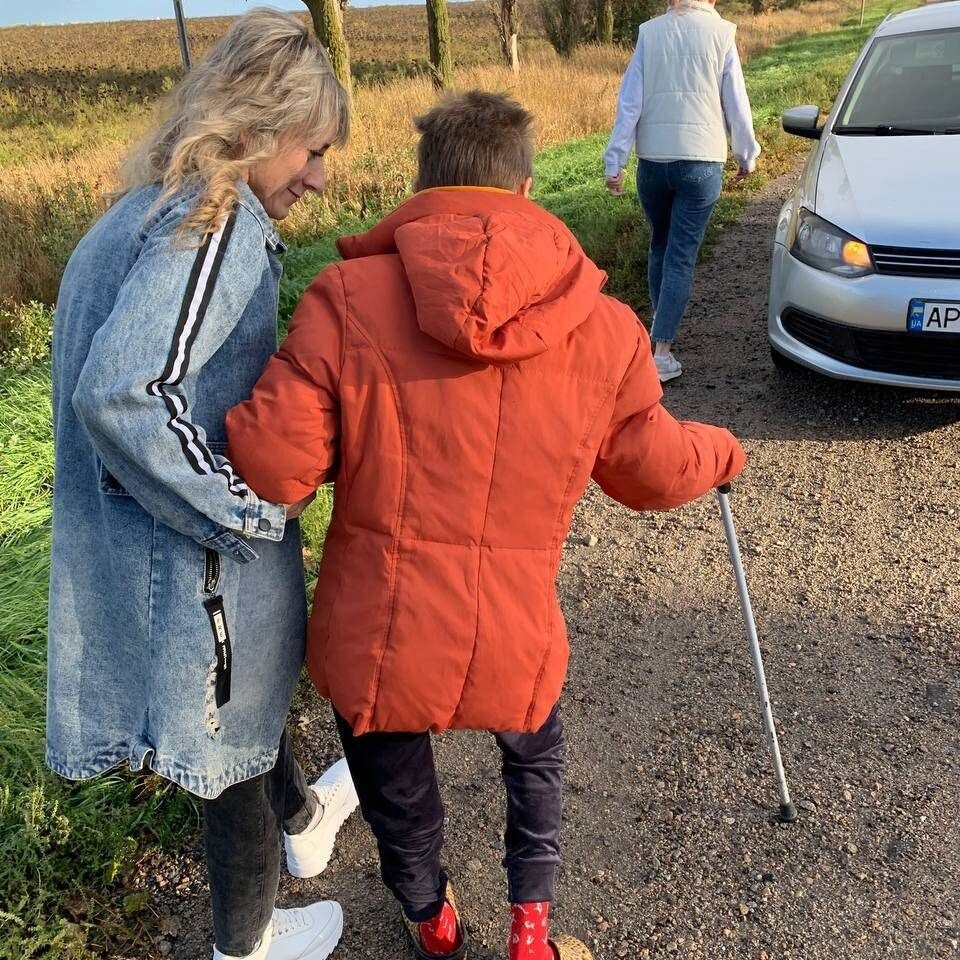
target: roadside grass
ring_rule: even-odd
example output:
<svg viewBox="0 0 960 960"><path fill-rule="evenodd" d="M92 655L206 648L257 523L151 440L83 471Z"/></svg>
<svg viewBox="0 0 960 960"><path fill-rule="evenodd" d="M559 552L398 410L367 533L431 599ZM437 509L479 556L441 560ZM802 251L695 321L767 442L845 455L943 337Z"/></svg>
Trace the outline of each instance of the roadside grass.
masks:
<svg viewBox="0 0 960 960"><path fill-rule="evenodd" d="M195 836L199 818L193 801L152 777L133 778L119 773L85 784L71 786L43 768L46 591L49 562L52 459L49 367L43 362L18 371L10 360L0 380L0 782L0 959L80 960L146 948L154 921L145 895L131 892L124 882L139 853L152 843L168 848ZM587 250L611 274L608 290L641 309L645 301L645 226L634 196L614 198L603 189L601 161L605 132L542 150L536 161L537 199L569 223ZM908 6L902 1L882 0L871 7L864 29L851 25L820 36L795 39L749 61L745 70L764 151L763 174L747 186L727 190L718 210L713 235L736 217L745 200L769 178L790 168L804 144L777 132L778 115L785 107L808 100L827 106L867 33L886 12ZM359 230L387 209L386 193L364 206L349 210L322 239L294 246L287 255L280 302L283 323L315 273L335 258L334 234ZM323 490L303 520L308 571L319 556L331 506L330 490ZM44 351L43 324L37 317L30 350ZM21 365L36 359L28 349Z"/></svg>
<svg viewBox="0 0 960 960"><path fill-rule="evenodd" d="M158 97L171 88L182 74L178 41L173 19L0 28L0 128L5 132L0 147L0 167L24 166L42 158L64 162L89 149L121 145L139 124L146 121ZM414 5L367 10L350 7L345 11L345 30L350 46L352 74L359 89L372 88L386 115L396 117L394 97L409 79L430 80L423 12ZM850 0L808 0L786 4L754 16L745 0L725 0L724 14L740 22L739 45L746 59L791 35L831 29L845 16ZM454 61L460 70L499 65L500 58L493 17L486 0L452 5L450 19ZM520 38L520 56L525 68L559 61L548 44L538 13L532 9L524 18ZM227 29L232 17L189 18L187 28L195 60ZM606 73L606 64L599 63L592 72ZM563 103L571 91L555 91ZM586 47L589 60L595 58L595 48ZM358 104L368 113L371 102Z"/></svg>
<svg viewBox="0 0 960 960"><path fill-rule="evenodd" d="M17 30L0 31L0 125L10 149L0 148L0 300L53 302L66 255L99 210L98 197L112 188L126 143L148 123L157 94L177 76L175 38L168 25L124 24L101 44L82 49L73 28L26 28L20 45ZM451 7L459 89L476 88L507 91L535 113L538 150L609 130L623 70L631 52L627 47L584 45L568 61L557 57L542 40L531 17L521 41L522 70L518 76L496 62L492 18L485 2ZM414 61L397 59L398 80L359 83L355 89L353 133L347 148L329 154L330 185L324 198L299 204L282 228L286 239L305 243L339 228L345 218L368 219L395 205L408 194L415 167L415 132L409 120L435 103L437 95L427 75L401 76ZM788 37L836 29L849 15L852 0L810 0L754 17L744 0L725 0L724 12L738 23L738 42L746 62ZM422 41L422 13L412 7L354 12L355 56L375 59L412 57ZM196 26L197 49L209 43L228 21L210 20ZM151 41L162 26L164 39Z"/></svg>
<svg viewBox="0 0 960 960"><path fill-rule="evenodd" d="M64 161L89 145L120 143L130 135L124 126L148 113L151 104L183 75L175 20L163 19L0 28L0 128L5 132L0 148L0 166L23 164L38 156ZM345 12L345 30L350 47L352 75L356 84L366 86L430 74L424 13L419 6L393 6L371 10L349 6ZM485 0L452 5L449 14L454 60L461 67L499 61L500 56L493 18ZM233 17L189 17L187 29L193 60L199 59L231 24ZM536 16L528 16L524 24L520 47L524 56L550 49ZM300 20L309 23L308 11L301 6Z"/></svg>
<svg viewBox="0 0 960 960"><path fill-rule="evenodd" d="M43 768L43 738L45 703L45 627L50 545L50 500L53 466L49 369L42 363L25 372L7 375L0 383L0 772L0 958L36 957L70 959L109 954L113 946L145 931L140 914L145 906L118 882L139 846L148 841L170 846L196 829L197 816L186 796L163 786L158 777L138 781L116 775L83 786L67 784Z"/></svg>

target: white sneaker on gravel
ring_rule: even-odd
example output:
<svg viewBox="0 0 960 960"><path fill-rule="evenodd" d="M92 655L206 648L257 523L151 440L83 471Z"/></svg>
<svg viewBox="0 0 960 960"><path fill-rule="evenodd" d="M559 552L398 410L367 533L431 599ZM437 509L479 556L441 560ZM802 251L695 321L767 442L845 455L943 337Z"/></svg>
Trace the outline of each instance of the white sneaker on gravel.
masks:
<svg viewBox="0 0 960 960"><path fill-rule="evenodd" d="M343 914L340 905L333 901L322 901L303 908L274 909L271 924L265 932L258 948L242 960L326 960L337 946L343 931ZM225 954L214 948L213 955L214 960L241 960Z"/></svg>
<svg viewBox="0 0 960 960"><path fill-rule="evenodd" d="M358 806L358 797L345 759L341 759L331 766L311 787L317 799L319 816L304 832L293 835L284 834L284 840L288 870L293 877L306 878L317 876L325 869L333 852L336 835L342 825Z"/></svg>
<svg viewBox="0 0 960 960"><path fill-rule="evenodd" d="M682 375L682 367L680 363L671 352L661 356L653 356L660 382L666 382Z"/></svg>

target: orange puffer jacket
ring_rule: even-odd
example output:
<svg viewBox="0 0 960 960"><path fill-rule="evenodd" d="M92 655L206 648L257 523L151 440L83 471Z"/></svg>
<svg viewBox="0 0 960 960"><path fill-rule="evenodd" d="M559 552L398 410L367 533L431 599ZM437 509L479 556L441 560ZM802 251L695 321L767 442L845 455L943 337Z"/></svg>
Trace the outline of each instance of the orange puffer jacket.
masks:
<svg viewBox="0 0 960 960"><path fill-rule="evenodd" d="M309 632L307 659L310 676L359 735L369 731L438 731L449 727L528 732L541 727L560 694L569 657L566 631L554 584L574 505L592 477L610 496L634 509L666 509L694 499L739 473L745 454L727 430L674 420L664 409L647 333L628 307L600 293L605 279L564 224L531 201L507 192L471 188L429 190L417 194L368 233L340 240L343 261L324 270L305 294L292 319L289 335L247 401L228 414L229 456L253 490L268 500L292 504L335 479L334 511L320 569Z"/></svg>

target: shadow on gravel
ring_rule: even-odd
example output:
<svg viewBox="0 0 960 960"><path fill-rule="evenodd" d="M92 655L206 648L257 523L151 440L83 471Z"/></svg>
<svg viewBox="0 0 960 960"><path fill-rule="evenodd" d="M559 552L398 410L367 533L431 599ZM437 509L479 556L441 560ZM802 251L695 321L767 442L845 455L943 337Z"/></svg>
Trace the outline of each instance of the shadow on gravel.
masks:
<svg viewBox="0 0 960 960"><path fill-rule="evenodd" d="M783 371L774 368L769 360L760 360L752 369L750 386L732 383L730 374L714 370L704 371L698 382L669 384L666 393L666 402L671 409L682 410L693 401L698 407L689 414L696 417L703 414L703 393L713 394L709 405L721 411L719 419L741 439L772 440L842 440L901 439L930 432L960 422L960 394L912 390L833 380L802 369Z"/></svg>

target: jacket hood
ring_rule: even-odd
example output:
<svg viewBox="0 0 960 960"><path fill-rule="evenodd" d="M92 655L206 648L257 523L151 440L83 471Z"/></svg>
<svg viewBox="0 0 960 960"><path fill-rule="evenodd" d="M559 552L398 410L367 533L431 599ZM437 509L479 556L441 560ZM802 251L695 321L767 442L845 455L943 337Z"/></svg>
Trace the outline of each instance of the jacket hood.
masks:
<svg viewBox="0 0 960 960"><path fill-rule="evenodd" d="M413 294L420 330L456 351L492 364L509 364L541 354L564 338L590 316L607 276L585 256L577 240L562 222L529 199L504 191L480 188L428 189L414 196L367 233L341 238L337 244L344 259L392 253L400 256Z"/></svg>

